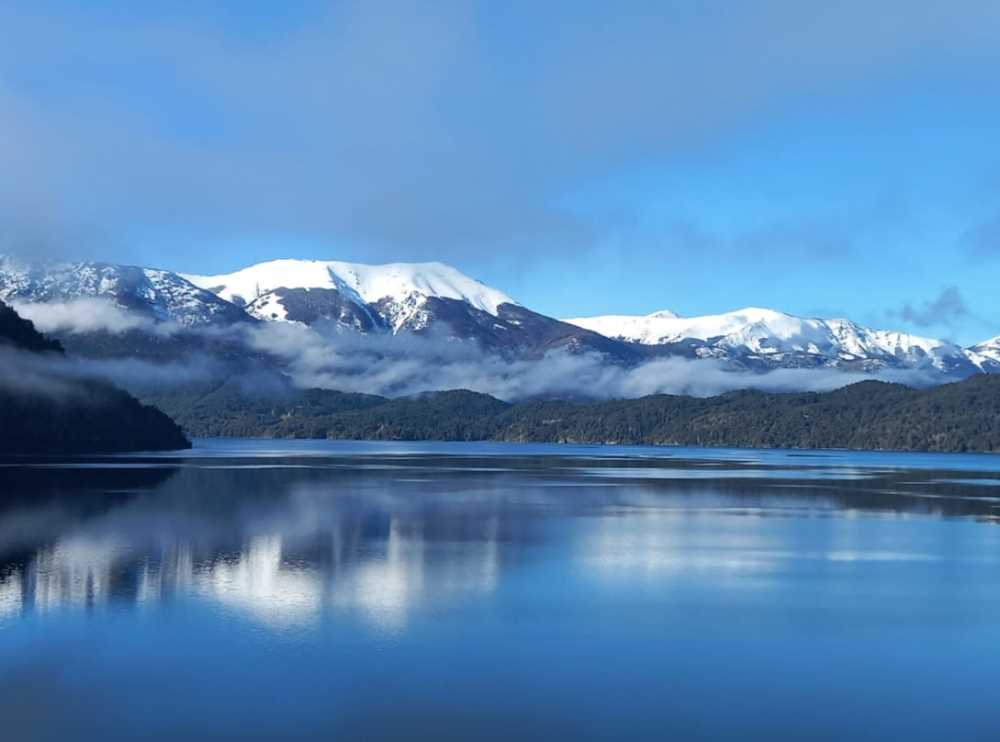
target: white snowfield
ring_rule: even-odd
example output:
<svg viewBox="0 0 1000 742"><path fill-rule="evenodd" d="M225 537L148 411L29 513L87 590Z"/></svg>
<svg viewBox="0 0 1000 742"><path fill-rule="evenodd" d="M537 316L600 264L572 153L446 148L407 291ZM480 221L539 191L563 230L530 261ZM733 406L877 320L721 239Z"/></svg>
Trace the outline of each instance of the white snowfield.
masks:
<svg viewBox="0 0 1000 742"><path fill-rule="evenodd" d="M981 367L987 362L1000 363L1000 335L968 348L967 352L976 364Z"/></svg>
<svg viewBox="0 0 1000 742"><path fill-rule="evenodd" d="M692 317L681 317L667 310L643 316L615 315L564 319L569 323L597 332L610 338L651 345L674 343L689 339L701 340L721 348L744 348L755 354L770 355L792 352L832 355L843 359L876 357L883 354L901 357L924 355L935 360L964 356L963 349L949 342L896 332L870 329L845 319L804 318L764 308L750 307L721 314Z"/></svg>
<svg viewBox="0 0 1000 742"><path fill-rule="evenodd" d="M224 299L247 304L275 289L310 289L317 288L336 289L349 298L367 305L385 299L398 303L410 301L414 298L435 297L464 301L476 308L497 316L499 304L518 304L511 297L463 274L455 268L438 262L373 265L335 261L316 261L287 259L260 263L230 274L214 275L180 274L196 286L212 291Z"/></svg>

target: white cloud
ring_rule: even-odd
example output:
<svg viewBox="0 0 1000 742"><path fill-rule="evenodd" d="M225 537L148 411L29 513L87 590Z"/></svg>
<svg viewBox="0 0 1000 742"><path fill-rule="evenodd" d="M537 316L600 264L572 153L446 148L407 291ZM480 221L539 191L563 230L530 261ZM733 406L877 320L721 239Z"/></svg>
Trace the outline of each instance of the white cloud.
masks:
<svg viewBox="0 0 1000 742"><path fill-rule="evenodd" d="M629 368L612 362L597 353L574 354L566 351L552 351L537 359L513 360L482 351L475 343L442 337L412 336L379 337L340 333L325 334L314 329L289 323L272 323L248 330L251 346L284 359L295 382L301 386L393 396L402 396L427 391L469 389L510 401L539 397L562 398L633 398L655 394L677 394L709 396L740 389L757 389L767 391L827 391L872 378L920 386L940 382L942 378L922 371L888 370L874 375L846 372L833 369L781 369L760 373L730 370L724 362L708 359L663 358Z"/></svg>
<svg viewBox="0 0 1000 742"><path fill-rule="evenodd" d="M21 316L32 321L37 329L44 333L65 332L77 334L101 331L118 334L133 330L141 330L163 334L168 333L175 329L172 323L157 323L151 318L135 312L124 309L107 300L98 298L80 298L64 302L47 302L43 303L13 302L12 306Z"/></svg>
<svg viewBox="0 0 1000 742"><path fill-rule="evenodd" d="M274 388L276 369L284 369L296 386L397 397L430 391L469 389L509 401L537 398L635 398L655 394L709 396L741 389L772 391L827 391L872 378L924 387L943 381L941 375L917 370L886 370L874 375L827 369L778 369L762 373L734 370L720 360L667 357L628 367L614 362L595 352L583 353L555 350L536 358L508 358L482 349L477 343L437 334L365 335L280 322L219 328L183 329L183 333L235 347L243 345L253 354L268 355L278 363L267 363L263 358L229 369L224 360L202 354L163 363L135 358L90 359L79 357L57 360L57 367L63 375L107 378L129 387L160 388L195 383L235 374L247 388L264 393ZM78 333L98 331L117 333L133 330L160 333L179 332L173 324L160 324L101 300L85 299L59 304L18 304L18 312L34 321L40 330ZM20 363L54 363L30 358Z"/></svg>
<svg viewBox="0 0 1000 742"><path fill-rule="evenodd" d="M196 256L208 238L295 234L348 240L393 255L452 257L500 244L531 257L542 245L578 249L595 224L555 206L582 184L636 164L699 148L707 137L743 132L760 118L798 103L847 99L936 73L960 83L988 79L1000 46L1000 5L986 0L805 3L794 0L680 3L437 3L369 0L328 4L316 14L268 13L269 27L247 34L245 24L220 23L195 4L174 18L136 6L127 24L96 9L84 13L39 2L0 5L0 26L8 31L0 48L0 84L0 157L7 176L0 185L4 216L31 214L42 224L92 225L117 238L135 228L153 236L179 227L199 238L174 247Z"/></svg>

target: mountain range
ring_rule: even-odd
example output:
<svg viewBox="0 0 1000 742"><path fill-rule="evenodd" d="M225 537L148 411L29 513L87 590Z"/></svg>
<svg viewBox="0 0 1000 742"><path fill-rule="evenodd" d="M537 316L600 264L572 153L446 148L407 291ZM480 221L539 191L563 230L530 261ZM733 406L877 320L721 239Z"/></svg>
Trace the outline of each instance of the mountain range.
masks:
<svg viewBox="0 0 1000 742"><path fill-rule="evenodd" d="M750 358L774 368L816 365L872 371L893 367L912 368L929 367L949 375L966 376L974 373L995 370L1000 359L1000 337L969 348L964 348L946 340L928 338L895 331L870 329L847 319L804 318L765 308L750 307L716 315L682 317L668 310L641 316L620 315L573 318L564 321L625 342L668 347L683 343L694 344L699 358Z"/></svg>
<svg viewBox="0 0 1000 742"><path fill-rule="evenodd" d="M196 339L197 330L273 323L289 323L389 339L412 334L471 340L486 350L509 359L539 358L554 350L597 353L616 364L627 366L661 358L714 359L730 370L755 371L794 368L825 368L868 373L897 369L918 369L945 380L1000 371L1000 336L970 347L900 332L868 328L846 319L804 318L769 309L747 308L716 315L685 318L666 310L643 316L606 316L557 319L531 310L502 292L441 263L369 265L336 261L280 260L257 264L231 274L205 275L96 262L34 264L0 256L0 299L13 304L23 314L40 322L45 308L69 308L59 323L40 324L77 354L104 357L138 356L162 359L165 349L183 347L213 354L225 345ZM73 322L92 307L81 303L98 299L136 322L123 328Z"/></svg>

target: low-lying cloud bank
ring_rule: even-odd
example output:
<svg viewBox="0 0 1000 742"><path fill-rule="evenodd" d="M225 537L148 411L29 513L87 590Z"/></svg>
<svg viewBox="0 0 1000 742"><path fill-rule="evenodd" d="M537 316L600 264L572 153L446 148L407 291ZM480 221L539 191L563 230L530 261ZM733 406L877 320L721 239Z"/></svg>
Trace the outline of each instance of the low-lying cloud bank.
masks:
<svg viewBox="0 0 1000 742"><path fill-rule="evenodd" d="M12 306L23 318L31 320L39 331L46 333L64 333L82 334L92 332L104 332L119 334L134 330L139 330L159 335L169 335L180 329L175 323L157 321L152 317L122 308L107 299L85 297L62 302L13 302Z"/></svg>
<svg viewBox="0 0 1000 742"><path fill-rule="evenodd" d="M56 353L37 353L0 345L0 392L17 395L46 397L51 399L80 401L90 397L91 389L79 382L93 381L110 382L127 389L148 391L163 390L218 379L226 370L224 366L212 360L161 363L129 358L104 360L64 356Z"/></svg>
<svg viewBox="0 0 1000 742"><path fill-rule="evenodd" d="M15 395L38 396L53 398L66 398L79 396L80 388L72 383L77 374L66 359L56 354L42 354L0 346L0 391Z"/></svg>
<svg viewBox="0 0 1000 742"><path fill-rule="evenodd" d="M949 380L935 370L885 370L873 375L825 368L779 369L761 373L736 370L722 361L709 359L664 358L629 367L613 363L596 353L574 353L558 349L536 359L512 359L482 350L476 343L442 335L360 335L335 327L308 327L294 323L264 323L226 328L189 329L132 312L101 299L81 299L64 303L15 305L18 311L43 331L58 334L100 332L119 334L135 331L147 332L163 340L199 339L198 347L238 347L246 350L247 363L234 367L219 358L186 352L181 360L162 362L138 358L87 359L82 357L33 363L57 364L61 375L105 378L130 388L161 392L173 387L239 375L246 390L264 395L273 391L278 373L286 374L296 386L399 397L430 391L469 389L509 401L539 398L602 399L634 398L660 393L709 396L746 388L773 392L828 391L864 380L876 379L916 386L929 386ZM24 366L21 360L18 371L0 376L3 384L26 383L17 378ZM259 364L261 357L274 359L272 364Z"/></svg>
<svg viewBox="0 0 1000 742"><path fill-rule="evenodd" d="M633 398L659 393L709 396L740 389L756 389L766 391L827 391L872 378L918 386L928 386L943 380L938 373L916 370L888 370L875 374L852 373L833 369L781 369L760 373L733 370L722 361L707 359L662 358L629 368L611 363L597 353L574 354L564 350L553 351L536 360L512 360L482 351L475 343L437 336L368 336L320 331L293 324L265 324L249 331L247 340L254 348L282 357L296 385L393 396L461 388L485 393L509 401L537 398Z"/></svg>

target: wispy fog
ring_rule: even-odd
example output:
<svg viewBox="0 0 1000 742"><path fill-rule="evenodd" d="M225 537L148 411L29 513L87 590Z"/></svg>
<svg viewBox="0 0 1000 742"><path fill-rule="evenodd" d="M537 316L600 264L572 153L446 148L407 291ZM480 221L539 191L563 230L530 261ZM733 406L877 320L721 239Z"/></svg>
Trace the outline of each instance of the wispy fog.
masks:
<svg viewBox="0 0 1000 742"><path fill-rule="evenodd" d="M283 358L296 385L395 396L401 396L426 391L463 388L481 392L509 401L543 397L578 398L631 398L660 393L709 396L739 389L775 391L825 391L873 378L919 386L940 382L940 377L921 371L888 371L874 375L826 369L782 369L764 373L737 372L718 360L660 359L629 367L613 363L596 353L572 353L565 350L551 351L539 359L513 360L482 351L475 343L438 336L370 336L320 331L293 324L273 323L248 330L248 341L255 347Z"/></svg>
<svg viewBox="0 0 1000 742"><path fill-rule="evenodd" d="M57 354L41 354L19 350L0 345L0 393L11 393L17 395L38 395L56 398L65 398L80 394L80 388L73 383L73 379L78 373L65 358Z"/></svg>
<svg viewBox="0 0 1000 742"><path fill-rule="evenodd" d="M632 398L661 393L709 396L740 389L775 391L826 391L873 378L924 387L942 382L940 373L915 370L894 370L868 374L827 369L780 369L767 372L748 372L714 359L661 358L630 367L611 361L596 352L575 353L561 348L533 358L511 358L483 350L476 342L449 337L446 333L385 335L360 335L335 326L315 327L279 322L221 328L184 329L173 323L162 323L97 299L82 299L62 304L18 304L17 310L44 331L58 334L148 332L158 341L152 348L171 341L186 349L168 362L140 353L135 357L87 358L86 345L68 359L20 359L13 365L4 361L11 383L25 384L24 364L28 363L76 377L105 378L137 391L163 391L190 384L237 379L249 393L269 394L288 387L281 376L300 388L317 388L397 397L429 391L469 389L510 401L538 398L605 399ZM225 360L204 350L224 346L242 356Z"/></svg>
<svg viewBox="0 0 1000 742"><path fill-rule="evenodd" d="M45 333L56 333L63 332L77 334L101 331L118 334L132 330L141 330L162 335L174 332L178 328L173 322L157 322L154 318L124 309L108 300L100 298L85 297L63 302L13 302L12 306L21 316L32 321L38 330Z"/></svg>

